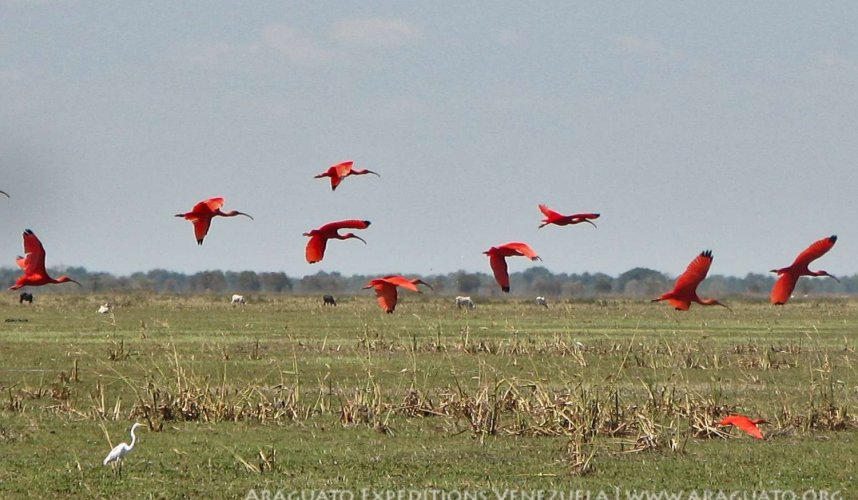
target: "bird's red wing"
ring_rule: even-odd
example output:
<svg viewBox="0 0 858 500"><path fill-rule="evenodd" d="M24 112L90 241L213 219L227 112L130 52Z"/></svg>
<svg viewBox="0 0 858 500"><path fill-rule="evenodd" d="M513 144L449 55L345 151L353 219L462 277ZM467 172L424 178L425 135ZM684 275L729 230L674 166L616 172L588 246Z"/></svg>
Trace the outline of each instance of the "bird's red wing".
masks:
<svg viewBox="0 0 858 500"><path fill-rule="evenodd" d="M415 283L400 275L391 275L380 278L380 280L394 286L399 286L418 293L422 293L417 287Z"/></svg>
<svg viewBox="0 0 858 500"><path fill-rule="evenodd" d="M397 303L397 291L395 285L383 281L379 283L376 283L373 287L377 296L377 301L380 307L386 312L393 312Z"/></svg>
<svg viewBox="0 0 858 500"><path fill-rule="evenodd" d="M564 215L550 209L544 204L539 204L538 207L543 214L549 219L553 220L554 219L558 219L564 217Z"/></svg>
<svg viewBox="0 0 858 500"><path fill-rule="evenodd" d="M16 263L22 270L26 270L26 257L18 256L16 258Z"/></svg>
<svg viewBox="0 0 858 500"><path fill-rule="evenodd" d="M28 230L23 233L23 241L25 256L25 274L46 274L45 267L45 257L46 253L38 237L32 231Z"/></svg>
<svg viewBox="0 0 858 500"><path fill-rule="evenodd" d="M213 212L223 206L224 202L223 198L217 197L219 198L213 198L199 202L192 208L191 212L197 214L203 214Z"/></svg>
<svg viewBox="0 0 858 500"><path fill-rule="evenodd" d="M600 217L600 213L577 213L579 214L574 214L570 216L573 219L580 219L585 220L592 219L596 219Z"/></svg>
<svg viewBox="0 0 858 500"><path fill-rule="evenodd" d="M798 255L793 264L793 266L801 266L806 267L813 261L819 258L829 251L834 245L837 239L836 235L816 241Z"/></svg>
<svg viewBox="0 0 858 500"><path fill-rule="evenodd" d="M490 265L493 271L494 276L497 282L501 287L504 292L508 292L510 288L508 268L505 257L495 254L490 254Z"/></svg>
<svg viewBox="0 0 858 500"><path fill-rule="evenodd" d="M323 259L327 241L327 238L317 235L311 237L306 246L305 255L307 262L312 264L320 261Z"/></svg>
<svg viewBox="0 0 858 500"><path fill-rule="evenodd" d="M763 435L759 429L748 417L741 415L733 415L723 419L720 423L722 425L734 425L748 434L757 439L763 439Z"/></svg>
<svg viewBox="0 0 858 500"><path fill-rule="evenodd" d="M198 242L201 242L207 234L210 227L211 221L211 217L194 217L189 219L193 223L194 227L195 237Z"/></svg>
<svg viewBox="0 0 858 500"><path fill-rule="evenodd" d="M675 309L683 311L687 311L690 307L690 301L676 298L670 298L666 299Z"/></svg>
<svg viewBox="0 0 858 500"><path fill-rule="evenodd" d="M535 260L539 258L536 252L528 245L524 243L520 242L512 242L501 246L505 248L516 251L521 255L530 258L531 260Z"/></svg>
<svg viewBox="0 0 858 500"><path fill-rule="evenodd" d="M347 161L333 166L332 168L334 168L338 177L342 178L348 176L352 169L354 161Z"/></svg>
<svg viewBox="0 0 858 500"><path fill-rule="evenodd" d="M689 265L684 273L678 277L674 289L674 294L680 296L695 294L698 286L705 278L711 265L712 259L711 253L707 252L703 252L694 259Z"/></svg>
<svg viewBox="0 0 858 500"><path fill-rule="evenodd" d="M347 220L332 222L324 225L317 230L324 233L333 233L340 229L348 228L355 229L366 229L370 225L369 221L353 219L351 220Z"/></svg>
<svg viewBox="0 0 858 500"><path fill-rule="evenodd" d="M771 304L781 305L786 303L790 298L798 280L799 276L792 272L787 272L782 274L773 287L771 293L770 298Z"/></svg>
<svg viewBox="0 0 858 500"><path fill-rule="evenodd" d="M342 177L338 175L334 174L335 175L331 175L330 179L331 187L332 190L335 190L341 182L342 181Z"/></svg>

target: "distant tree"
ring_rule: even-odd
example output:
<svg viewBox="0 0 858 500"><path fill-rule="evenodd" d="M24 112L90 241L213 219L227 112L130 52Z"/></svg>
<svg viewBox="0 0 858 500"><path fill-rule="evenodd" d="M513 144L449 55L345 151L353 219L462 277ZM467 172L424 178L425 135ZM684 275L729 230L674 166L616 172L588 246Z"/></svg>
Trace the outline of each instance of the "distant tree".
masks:
<svg viewBox="0 0 858 500"><path fill-rule="evenodd" d="M305 276L301 281L301 290L304 292L335 292L342 291L345 287L345 282L339 272L329 273L320 271L314 275Z"/></svg>
<svg viewBox="0 0 858 500"><path fill-rule="evenodd" d="M204 292L221 293L225 291L227 286L227 282L224 273L218 270L216 271L205 271L194 274L190 279L191 289L197 292Z"/></svg>
<svg viewBox="0 0 858 500"><path fill-rule="evenodd" d="M594 291L598 294L607 294L611 293L612 289L612 280L608 277L603 277L596 280L594 284Z"/></svg>
<svg viewBox="0 0 858 500"><path fill-rule="evenodd" d="M467 273L463 271L458 271L456 274L456 281L458 292L464 294L469 294L473 293L479 289L481 284L481 278L476 274Z"/></svg>
<svg viewBox="0 0 858 500"><path fill-rule="evenodd" d="M537 277L531 284L530 289L536 294L544 296L560 296L562 288L562 283L550 276L546 277Z"/></svg>
<svg viewBox="0 0 858 500"><path fill-rule="evenodd" d="M541 280L544 282L548 282L553 281L554 275L546 268L542 266L534 266L528 268L521 272L522 277L527 284L528 287L533 287L533 283L537 280Z"/></svg>
<svg viewBox="0 0 858 500"><path fill-rule="evenodd" d="M263 290L270 292L281 293L287 291L291 291L293 287L292 282L286 274L281 272L264 272L259 275L259 279Z"/></svg>
<svg viewBox="0 0 858 500"><path fill-rule="evenodd" d="M578 281L567 280L563 283L562 288L562 294L566 296L575 297L579 296L584 295L585 291L585 287L582 282Z"/></svg>
<svg viewBox="0 0 858 500"><path fill-rule="evenodd" d="M636 267L625 272L618 276L614 284L614 289L620 291L634 295L649 295L659 290L667 287L670 283L666 276L657 271L643 267ZM628 282L636 281L637 283L627 289Z"/></svg>
<svg viewBox="0 0 858 500"><path fill-rule="evenodd" d="M755 294L763 294L768 292L774 284L774 280L771 276L753 273L748 273L743 280L744 284L744 290L737 290Z"/></svg>
<svg viewBox="0 0 858 500"><path fill-rule="evenodd" d="M262 287L260 279L254 271L244 271L239 274L237 282L238 287L241 291L258 292Z"/></svg>

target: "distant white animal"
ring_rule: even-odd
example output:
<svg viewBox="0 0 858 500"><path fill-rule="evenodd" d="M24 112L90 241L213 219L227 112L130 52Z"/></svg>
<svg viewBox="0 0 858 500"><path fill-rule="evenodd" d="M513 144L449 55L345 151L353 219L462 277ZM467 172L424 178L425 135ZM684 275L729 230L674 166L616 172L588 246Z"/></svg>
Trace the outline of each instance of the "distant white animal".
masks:
<svg viewBox="0 0 858 500"><path fill-rule="evenodd" d="M112 306L109 301L104 304L99 306L97 313L102 314L106 314L110 312L112 308Z"/></svg>
<svg viewBox="0 0 858 500"><path fill-rule="evenodd" d="M245 298L241 295L240 295L234 294L236 295L232 295L231 302L233 304L246 304Z"/></svg>
<svg viewBox="0 0 858 500"><path fill-rule="evenodd" d="M144 424L136 423L131 427L131 435L132 439L130 445L123 442L114 447L105 458L103 462L105 466L113 462L118 462L119 470L119 476L121 479L121 469L123 457L132 451L135 445L136 441L135 429Z"/></svg>
<svg viewBox="0 0 858 500"><path fill-rule="evenodd" d="M541 306L548 307L547 301L545 297L543 296L540 296L536 297L536 304Z"/></svg>
<svg viewBox="0 0 858 500"><path fill-rule="evenodd" d="M473 301L470 296L458 296L454 299L458 308L465 307L469 309L473 309L477 306Z"/></svg>

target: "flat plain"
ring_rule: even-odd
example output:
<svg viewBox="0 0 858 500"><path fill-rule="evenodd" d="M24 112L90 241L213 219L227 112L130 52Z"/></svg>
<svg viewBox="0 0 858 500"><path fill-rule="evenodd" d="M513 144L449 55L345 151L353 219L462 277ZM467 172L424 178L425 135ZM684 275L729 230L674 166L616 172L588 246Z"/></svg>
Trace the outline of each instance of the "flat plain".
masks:
<svg viewBox="0 0 858 500"><path fill-rule="evenodd" d="M321 297L249 295L247 305L231 305L227 297L140 295L38 295L33 305L20 304L10 295L0 306L0 454L1 497L272 498L303 492L303 498L367 497L395 492L460 492L501 498L506 493L561 492L625 498L633 492L793 492L799 497L809 490L855 499L858 439L858 331L858 300L798 300L779 308L760 301L735 299L730 309L693 306L689 312L675 311L665 304L611 299L550 302L547 308L524 299L483 299L474 310L457 309L450 297L404 294L394 314L383 314L369 295L338 297L338 307L323 307ZM731 412L766 418L763 441L715 424ZM128 440L132 422L143 422L135 449L125 458L122 472L101 463L113 445ZM115 305L109 314L96 314L97 305L109 300Z"/></svg>

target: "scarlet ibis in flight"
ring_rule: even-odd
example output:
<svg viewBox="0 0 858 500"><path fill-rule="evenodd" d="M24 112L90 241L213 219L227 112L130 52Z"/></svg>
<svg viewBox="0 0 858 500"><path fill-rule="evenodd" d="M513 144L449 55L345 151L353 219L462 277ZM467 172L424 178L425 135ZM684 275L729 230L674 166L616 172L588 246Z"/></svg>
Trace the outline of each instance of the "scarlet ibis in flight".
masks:
<svg viewBox="0 0 858 500"><path fill-rule="evenodd" d="M42 244L32 230L28 229L23 232L23 240L25 257L18 256L16 261L19 266L24 272L9 289L16 290L26 286L39 286L49 284L58 283L73 282L79 285L81 284L65 275L61 276L56 279L50 277L47 272L45 266L45 257L46 253Z"/></svg>
<svg viewBox="0 0 858 500"><path fill-rule="evenodd" d="M392 275L371 280L362 289L374 288L379 306L387 313L389 314L394 312L398 299L397 290L397 286L405 288L418 293L423 293L418 289L417 285L421 284L433 288L429 284L419 279L410 280L400 275Z"/></svg>
<svg viewBox="0 0 858 500"><path fill-rule="evenodd" d="M798 255L792 264L788 267L777 269L771 271L780 276L772 289L770 298L773 305L782 305L786 303L790 297L800 276L827 276L832 278L839 282L839 279L825 271L810 271L808 267L811 262L821 257L833 247L837 240L837 235L832 236L816 241Z"/></svg>
<svg viewBox="0 0 858 500"><path fill-rule="evenodd" d="M765 419L752 419L743 415L731 415L726 417L719 422L719 425L724 426L729 426L731 425L737 427L751 436L757 439L763 439L763 435L757 425L768 423Z"/></svg>
<svg viewBox="0 0 858 500"><path fill-rule="evenodd" d="M302 235L310 237L305 250L305 256L308 263L316 263L323 259L326 246L328 239L335 239L344 240L354 238L366 243L366 241L353 233L340 234L338 230L347 228L354 229L365 229L372 223L367 220L358 220L354 219L328 223Z"/></svg>
<svg viewBox="0 0 858 500"><path fill-rule="evenodd" d="M533 261L542 260L530 246L521 242L511 242L496 247L492 247L483 253L489 256L490 260L490 264L497 282L501 287L504 292L508 293L510 289L508 270L506 261L506 257L515 256L524 256L529 258Z"/></svg>
<svg viewBox="0 0 858 500"><path fill-rule="evenodd" d="M253 220L253 217L248 214L234 210L225 213L220 210L224 203L224 198L218 197L202 201L196 204L190 212L174 215L177 217L182 217L192 222L194 226L195 237L198 245L202 245L203 241L209 229L213 217L217 216L226 217L231 217L239 215L245 216Z"/></svg>
<svg viewBox="0 0 858 500"><path fill-rule="evenodd" d="M580 213L568 215L564 215L550 209L544 203L537 206L545 216L539 228L541 228L549 224L554 224L560 226L572 225L585 222L597 227L591 220L599 217L600 213Z"/></svg>
<svg viewBox="0 0 858 500"><path fill-rule="evenodd" d="M698 286L705 278L711 265L713 257L711 251L705 250L690 263L685 272L678 277L672 290L664 294L660 297L651 301L655 302L665 300L669 302L676 310L688 310L692 301L701 305L718 305L728 309L730 308L714 299L709 298L703 299L699 298L696 291Z"/></svg>
<svg viewBox="0 0 858 500"><path fill-rule="evenodd" d="M379 173L366 169L353 169L353 161L347 161L331 166L325 171L313 177L318 178L329 177L332 191L336 189L344 178L353 175L358 175L373 174L380 177Z"/></svg>

